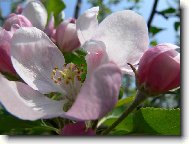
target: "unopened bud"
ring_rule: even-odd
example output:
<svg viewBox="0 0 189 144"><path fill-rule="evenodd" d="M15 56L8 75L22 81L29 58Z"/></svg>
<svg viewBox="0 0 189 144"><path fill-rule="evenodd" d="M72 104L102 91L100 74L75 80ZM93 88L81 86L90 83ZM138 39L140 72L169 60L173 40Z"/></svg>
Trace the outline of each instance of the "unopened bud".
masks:
<svg viewBox="0 0 189 144"><path fill-rule="evenodd" d="M161 44L147 50L142 57L139 63L139 65L138 69L136 73L138 89L141 90L150 95L156 95L167 92L167 91L171 90L180 86L180 53L175 50L179 47L171 44Z"/></svg>
<svg viewBox="0 0 189 144"><path fill-rule="evenodd" d="M12 64L10 56L10 41L12 37L12 33L3 29L0 28L0 72L6 72L14 74L16 74L16 73L12 65Z"/></svg>
<svg viewBox="0 0 189 144"><path fill-rule="evenodd" d="M75 19L69 19L67 20L66 20L59 25L56 30L56 40L57 44L61 51L66 52L70 52L74 50L80 46L80 43L77 35L76 28Z"/></svg>
<svg viewBox="0 0 189 144"><path fill-rule="evenodd" d="M83 136L81 135L88 136L94 136L95 134L95 132L91 129L93 128L88 128L87 130L85 123L83 122L76 122L78 123L74 123L65 125L63 129L61 130L60 135L69 136Z"/></svg>

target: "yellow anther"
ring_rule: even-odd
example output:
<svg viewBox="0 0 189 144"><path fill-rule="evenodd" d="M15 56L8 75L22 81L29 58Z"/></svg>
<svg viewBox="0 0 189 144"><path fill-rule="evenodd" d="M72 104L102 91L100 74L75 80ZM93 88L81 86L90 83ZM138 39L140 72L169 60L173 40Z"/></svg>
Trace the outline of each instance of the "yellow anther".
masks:
<svg viewBox="0 0 189 144"><path fill-rule="evenodd" d="M61 85L63 83L67 85L70 84L74 83L75 78L76 78L80 81L82 81L81 76L81 75L83 71L83 69L79 70L79 68L77 67L78 66L72 63L68 64L64 64L64 66L63 70L58 69L58 67L55 67L52 71L51 78L56 84L60 84Z"/></svg>
<svg viewBox="0 0 189 144"><path fill-rule="evenodd" d="M55 81L53 82L57 84L59 82L57 80L53 80Z"/></svg>
<svg viewBox="0 0 189 144"><path fill-rule="evenodd" d="M56 80L61 81L62 80L61 77L57 77L59 78Z"/></svg>
<svg viewBox="0 0 189 144"><path fill-rule="evenodd" d="M79 76L77 76L77 78L80 82L81 81L81 77Z"/></svg>
<svg viewBox="0 0 189 144"><path fill-rule="evenodd" d="M58 69L57 65L54 69L54 70L58 70Z"/></svg>
<svg viewBox="0 0 189 144"><path fill-rule="evenodd" d="M52 72L52 74L54 74L55 75L57 70L54 69Z"/></svg>

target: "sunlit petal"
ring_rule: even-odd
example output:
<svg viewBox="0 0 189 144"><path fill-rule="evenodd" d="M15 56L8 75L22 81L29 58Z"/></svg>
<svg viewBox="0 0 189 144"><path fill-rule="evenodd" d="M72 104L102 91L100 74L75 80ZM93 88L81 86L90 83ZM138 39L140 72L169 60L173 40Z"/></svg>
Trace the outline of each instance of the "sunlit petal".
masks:
<svg viewBox="0 0 189 144"><path fill-rule="evenodd" d="M63 68L64 63L64 58L62 54L56 46L49 38L45 33L38 29L34 27L28 27L26 28L21 28L15 32L15 33L12 38L12 42L11 57L13 65L15 69L20 76L27 84L33 88L33 89L38 90L43 93L47 93L57 91L62 92L59 86L54 84L54 82L51 78L52 72L55 67L58 67L59 69Z"/></svg>

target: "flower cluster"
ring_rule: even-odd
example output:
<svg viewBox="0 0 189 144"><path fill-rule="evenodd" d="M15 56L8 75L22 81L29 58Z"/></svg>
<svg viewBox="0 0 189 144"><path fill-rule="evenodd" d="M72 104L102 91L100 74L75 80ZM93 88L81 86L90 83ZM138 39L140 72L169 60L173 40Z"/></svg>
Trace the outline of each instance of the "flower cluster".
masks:
<svg viewBox="0 0 189 144"><path fill-rule="evenodd" d="M21 119L27 120L48 119L56 117L66 118L71 120L78 121L96 120L103 117L112 110L117 102L123 73L132 75L136 74L136 78L138 89L150 95L154 95L162 93L177 87L180 85L180 54L175 50L179 47L169 44L160 44L152 48L148 48L148 32L146 23L143 17L133 11L127 10L116 12L108 16L99 25L97 18L99 7L94 7L88 10L77 19L72 18L65 20L55 27L53 14L47 24L47 12L44 6L38 1L31 1L23 8L19 10L19 14L11 14L6 20L2 28L0 28L0 71L18 75L23 81L9 81L0 73L0 101L7 111L13 115ZM72 52L78 49L83 49L86 53L87 72L85 80L81 80L82 70L76 63L65 63L64 52ZM84 131L86 125L82 122L64 126L62 134L68 135L72 134L79 135L95 135L93 130ZM128 64L134 65L137 70L133 72L132 68Z"/></svg>
<svg viewBox="0 0 189 144"><path fill-rule="evenodd" d="M20 118L29 120L44 119L56 117L61 117L76 120L94 120L102 117L110 111L111 111L118 99L119 89L121 85L121 71L115 63L107 61L108 62L101 63L106 55L100 51L94 49L91 53L87 54L86 58L87 66L87 73L85 81L81 83L81 71L74 63L67 64L62 53L59 48L62 50L63 45L66 47L69 44L63 44L61 40L61 32L65 33L65 34L73 31L62 31L62 24L64 29L70 28L61 23L58 27L55 33L56 37L58 37L57 42L61 42L61 47L58 48L51 39L51 35L48 31L55 31L48 25L45 29L45 23L46 11L40 2L36 2L32 1L24 8L21 16L15 15L9 17L5 23L4 28L7 23L10 29L2 29L2 31L6 31L6 33L12 32L13 35L7 43L11 46L2 49L8 49L10 52L8 56L9 60L11 58L10 64L12 64L16 72L22 79L26 83L18 82L10 82L1 75L1 89L0 100L6 109L7 111ZM61 98L55 100L47 96L53 92L55 96L59 94ZM15 20L9 20L15 16ZM28 27L26 27L26 23L29 23ZM16 30L10 31L16 27ZM6 59L6 57L2 57L2 59ZM40 12L40 15L36 14ZM44 32L48 32L48 35ZM25 20L28 22L23 22ZM65 43L67 43L65 38Z"/></svg>

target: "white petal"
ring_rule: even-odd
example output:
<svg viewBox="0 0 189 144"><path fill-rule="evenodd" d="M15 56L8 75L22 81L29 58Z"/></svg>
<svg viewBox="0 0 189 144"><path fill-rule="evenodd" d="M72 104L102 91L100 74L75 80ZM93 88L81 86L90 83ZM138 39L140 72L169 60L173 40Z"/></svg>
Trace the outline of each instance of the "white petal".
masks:
<svg viewBox="0 0 189 144"><path fill-rule="evenodd" d="M112 110L116 103L118 99L119 91L119 89L121 85L121 77L122 75L120 70L116 65L112 63L107 63L109 64L104 64L98 67L93 73L90 78L86 79L85 83L84 83L82 88L70 110L66 113L67 115L71 116L77 120L94 120L102 117Z"/></svg>
<svg viewBox="0 0 189 144"><path fill-rule="evenodd" d="M47 12L45 8L41 2L39 1L31 1L31 3L30 1L24 9L22 13L22 14L29 19L33 26L34 26L42 30L45 28L47 21Z"/></svg>
<svg viewBox="0 0 189 144"><path fill-rule="evenodd" d="M21 119L28 120L35 120L43 118L45 119L47 118L58 117L59 115L63 115L64 113L62 110L63 106L63 102L61 101L54 101L46 97L38 92L34 90L24 83L18 82L9 81L4 78L0 74L0 86L1 84L0 91L0 101L7 111L19 118Z"/></svg>
<svg viewBox="0 0 189 144"><path fill-rule="evenodd" d="M62 91L59 86L55 84L51 77L52 72L55 67L62 69L65 62L64 63L64 58L62 54L56 46L49 38L45 33L38 29L34 27L24 27L26 28L21 28L15 32L12 38L11 47L12 45L11 52L11 57L13 65L16 71L25 82L34 89L38 90L42 93L47 93L57 91L62 92Z"/></svg>
<svg viewBox="0 0 189 144"><path fill-rule="evenodd" d="M131 70L127 63L135 64L137 63L144 52L148 47L148 32L147 28L146 23L143 17L132 11L128 10L123 10L125 11L116 12L110 15L102 21L99 25L97 32L93 38L93 39L102 41L104 42L106 46L106 50L110 60L114 61L121 68L123 72L127 72L127 73L131 72Z"/></svg>
<svg viewBox="0 0 189 144"><path fill-rule="evenodd" d="M76 22L76 26L79 40L80 40L81 45L82 45L94 35L94 33L98 27L98 22L97 17L99 9L99 7L94 7L90 9L85 12L85 13L80 16L79 17Z"/></svg>

